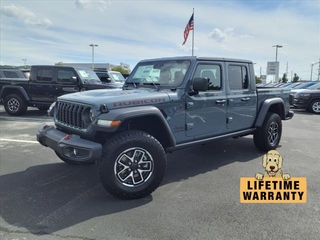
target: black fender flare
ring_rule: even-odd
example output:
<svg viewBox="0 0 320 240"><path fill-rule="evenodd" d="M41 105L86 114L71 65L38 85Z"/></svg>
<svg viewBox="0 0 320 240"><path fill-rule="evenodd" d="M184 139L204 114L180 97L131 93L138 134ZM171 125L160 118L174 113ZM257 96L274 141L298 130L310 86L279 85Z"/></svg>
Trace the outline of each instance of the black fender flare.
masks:
<svg viewBox="0 0 320 240"><path fill-rule="evenodd" d="M277 105L277 112L280 116L283 121L285 118L285 111L284 102L282 98L269 98L271 99L267 99L262 103L255 122L255 127L261 127L267 114L269 111L270 107Z"/></svg>
<svg viewBox="0 0 320 240"><path fill-rule="evenodd" d="M136 107L125 108L113 109L111 110L107 113L102 114L97 118L100 120L107 120L111 121L115 120L119 120L122 122L133 118L140 117L154 116L158 118L162 124L162 126L166 132L169 139L170 146L174 147L176 145L176 141L173 135L169 125L167 121L164 116L159 109L153 106L138 106ZM118 128L119 127L114 127L106 129L107 128L101 126L96 123L93 127L97 130L108 132L115 132Z"/></svg>
<svg viewBox="0 0 320 240"><path fill-rule="evenodd" d="M23 87L22 86L18 86L6 85L8 86L3 86L0 92L0 99L5 97L3 97L3 96L6 91L12 89L18 90L23 96L27 101L30 101L30 99L27 93Z"/></svg>

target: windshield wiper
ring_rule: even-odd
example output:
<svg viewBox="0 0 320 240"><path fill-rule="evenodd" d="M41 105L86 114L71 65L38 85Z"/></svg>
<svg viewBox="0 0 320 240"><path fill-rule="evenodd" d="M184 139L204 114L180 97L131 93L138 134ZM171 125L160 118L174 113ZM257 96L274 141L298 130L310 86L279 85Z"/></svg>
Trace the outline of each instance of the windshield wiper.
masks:
<svg viewBox="0 0 320 240"><path fill-rule="evenodd" d="M124 82L127 84L133 84L135 88L137 88L137 84L140 84L138 83L137 83L133 81L131 82ZM127 85L124 85L124 87L127 87Z"/></svg>
<svg viewBox="0 0 320 240"><path fill-rule="evenodd" d="M145 85L153 85L156 89L157 91L158 89L157 85L160 85L160 83L149 82L146 82L142 84Z"/></svg>

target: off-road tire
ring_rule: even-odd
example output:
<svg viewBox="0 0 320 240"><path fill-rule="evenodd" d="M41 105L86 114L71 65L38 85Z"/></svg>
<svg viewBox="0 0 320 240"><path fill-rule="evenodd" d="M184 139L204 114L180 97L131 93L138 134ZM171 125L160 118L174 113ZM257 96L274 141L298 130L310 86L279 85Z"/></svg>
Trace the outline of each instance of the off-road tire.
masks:
<svg viewBox="0 0 320 240"><path fill-rule="evenodd" d="M277 148L280 142L282 133L282 124L280 116L278 114L269 112L266 116L262 126L258 128L255 132L253 137L254 143L257 148L262 151L266 151L273 150Z"/></svg>
<svg viewBox="0 0 320 240"><path fill-rule="evenodd" d="M313 113L320 114L320 99L315 99L317 100L313 100L309 106L308 109L308 111Z"/></svg>
<svg viewBox="0 0 320 240"><path fill-rule="evenodd" d="M25 101L24 102L24 98L17 94L10 94L4 98L4 106L6 111L9 115L18 116L22 115L27 111L27 107L28 107Z"/></svg>
<svg viewBox="0 0 320 240"><path fill-rule="evenodd" d="M102 156L98 161L98 171L101 182L105 189L112 195L121 199L135 199L142 198L149 195L159 186L162 181L166 171L167 161L167 156L160 142L148 133L136 130L128 130L130 131L121 132L110 139L104 144Z"/></svg>
<svg viewBox="0 0 320 240"><path fill-rule="evenodd" d="M75 161L68 159L67 158L63 156L59 153L55 151L55 154L64 162L70 165L92 165L96 163L94 162L85 162Z"/></svg>

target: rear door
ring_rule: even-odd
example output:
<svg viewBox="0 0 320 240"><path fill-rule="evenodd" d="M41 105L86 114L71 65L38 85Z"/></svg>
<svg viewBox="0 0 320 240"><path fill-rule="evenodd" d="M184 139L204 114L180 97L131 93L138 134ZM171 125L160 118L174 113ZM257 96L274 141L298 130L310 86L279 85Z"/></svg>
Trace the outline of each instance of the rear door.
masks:
<svg viewBox="0 0 320 240"><path fill-rule="evenodd" d="M252 126L255 119L257 99L256 90L255 90L251 81L255 80L251 78L255 75L250 72L249 64L245 63L227 63L228 81L228 91L227 98L228 96L227 113L227 128L233 131L245 129L249 128Z"/></svg>
<svg viewBox="0 0 320 240"><path fill-rule="evenodd" d="M41 67L37 68L35 66L32 72L32 76L30 77L29 90L28 88L29 95L32 100L36 102L51 103L54 101L55 91L54 72L53 67L47 66L49 67Z"/></svg>

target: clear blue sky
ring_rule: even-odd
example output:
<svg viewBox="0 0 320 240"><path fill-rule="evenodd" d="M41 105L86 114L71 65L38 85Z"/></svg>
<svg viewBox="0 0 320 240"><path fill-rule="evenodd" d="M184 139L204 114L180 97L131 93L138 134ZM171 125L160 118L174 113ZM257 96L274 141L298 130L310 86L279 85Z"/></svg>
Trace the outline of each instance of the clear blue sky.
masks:
<svg viewBox="0 0 320 240"><path fill-rule="evenodd" d="M1 15L0 64L15 65L23 65L22 59L27 59L27 65L40 64L53 64L60 61L68 63L72 62L91 63L92 59L90 43L99 45L95 49L95 62L119 64L120 62L129 63L132 69L140 59L173 56L191 55L192 32L186 44L182 46L184 29L194 9L195 31L195 55L200 56L227 57L249 59L256 63L255 67L256 75L265 74L267 61L275 61L276 49L271 46L279 44L283 46L278 52L278 61L280 61L280 75L287 72L290 79L292 73L296 73L303 79L310 79L312 63L319 62L320 54L320 0L301 1L279 0L259 1L255 0L241 1L178 1L108 0L19 0L1 0L0 11ZM317 78L318 65L313 66L313 79Z"/></svg>

